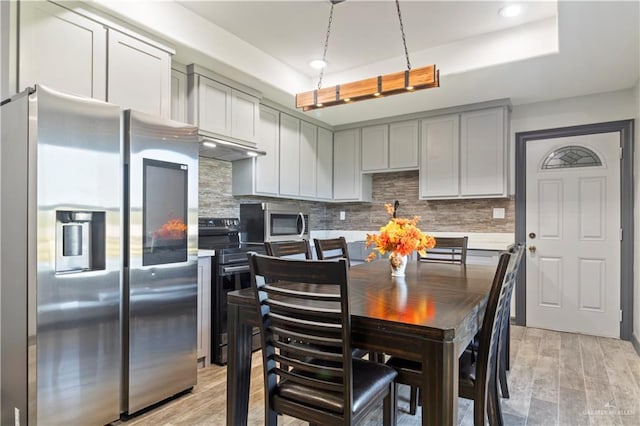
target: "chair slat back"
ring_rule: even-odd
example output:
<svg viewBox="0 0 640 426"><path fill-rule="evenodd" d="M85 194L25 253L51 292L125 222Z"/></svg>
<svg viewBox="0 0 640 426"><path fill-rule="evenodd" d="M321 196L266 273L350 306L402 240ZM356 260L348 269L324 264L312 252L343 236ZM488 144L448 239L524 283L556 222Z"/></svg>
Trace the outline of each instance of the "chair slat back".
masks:
<svg viewBox="0 0 640 426"><path fill-rule="evenodd" d="M286 258L294 257L308 259L312 259L312 254L308 240L303 240L301 241L273 242L265 242L265 250L267 255L278 257L288 257Z"/></svg>
<svg viewBox="0 0 640 426"><path fill-rule="evenodd" d="M316 248L316 254L318 259L322 260L326 260L343 258L347 259L347 263L350 267L350 260L347 243L345 237L338 237L340 238L328 239L314 239L314 244Z"/></svg>
<svg viewBox="0 0 640 426"><path fill-rule="evenodd" d="M351 334L347 287L347 264L345 259L333 262L306 260L283 259L249 253L252 281L261 315L261 333L266 386L270 395L277 394L279 383L284 380L303 386L311 391L330 392L343 396L345 410L352 409L352 359L350 341Z"/></svg>
<svg viewBox="0 0 640 426"><path fill-rule="evenodd" d="M435 247L427 251L425 256L419 256L419 261L457 263L462 264L466 264L468 237L464 236L465 237L440 237L436 238L436 243Z"/></svg>
<svg viewBox="0 0 640 426"><path fill-rule="evenodd" d="M509 251L501 254L490 292L480 334L478 357L478 363L476 369L476 377L479 382L476 387L476 391L482 393L480 400L486 402L490 380L496 380L495 376L498 359L498 344L503 322L509 311L511 296L516 280L517 271L522 257L523 245L509 247Z"/></svg>

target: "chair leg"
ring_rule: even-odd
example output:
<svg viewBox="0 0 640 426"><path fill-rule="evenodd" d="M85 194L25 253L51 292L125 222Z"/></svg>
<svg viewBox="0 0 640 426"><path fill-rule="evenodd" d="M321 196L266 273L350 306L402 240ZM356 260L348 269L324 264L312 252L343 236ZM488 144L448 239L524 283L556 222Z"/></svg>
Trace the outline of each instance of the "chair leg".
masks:
<svg viewBox="0 0 640 426"><path fill-rule="evenodd" d="M385 396L383 404L383 426L395 426L397 422L397 383L395 382L390 385L388 394Z"/></svg>
<svg viewBox="0 0 640 426"><path fill-rule="evenodd" d="M501 394L502 398L509 399L510 397L507 380L506 371L504 364L499 367L499 379Z"/></svg>
<svg viewBox="0 0 640 426"><path fill-rule="evenodd" d="M417 411L418 393L418 388L414 386L411 386L410 395L410 405L409 412L411 415L415 415Z"/></svg>
<svg viewBox="0 0 640 426"><path fill-rule="evenodd" d="M489 422L490 426L503 426L504 424L501 409L500 399L498 393L498 387L495 379L490 381L489 387L488 402L488 414Z"/></svg>

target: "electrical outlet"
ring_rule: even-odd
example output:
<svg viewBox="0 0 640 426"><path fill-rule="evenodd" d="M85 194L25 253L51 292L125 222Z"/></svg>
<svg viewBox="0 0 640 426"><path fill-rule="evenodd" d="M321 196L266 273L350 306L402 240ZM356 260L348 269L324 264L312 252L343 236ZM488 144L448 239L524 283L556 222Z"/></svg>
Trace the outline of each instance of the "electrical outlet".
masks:
<svg viewBox="0 0 640 426"><path fill-rule="evenodd" d="M14 407L14 426L20 426L20 410L16 407Z"/></svg>
<svg viewBox="0 0 640 426"><path fill-rule="evenodd" d="M505 217L505 208L493 208L493 218L496 219L504 219Z"/></svg>
<svg viewBox="0 0 640 426"><path fill-rule="evenodd" d="M346 219L346 215L345 211L340 211L339 214L339 220L344 220Z"/></svg>

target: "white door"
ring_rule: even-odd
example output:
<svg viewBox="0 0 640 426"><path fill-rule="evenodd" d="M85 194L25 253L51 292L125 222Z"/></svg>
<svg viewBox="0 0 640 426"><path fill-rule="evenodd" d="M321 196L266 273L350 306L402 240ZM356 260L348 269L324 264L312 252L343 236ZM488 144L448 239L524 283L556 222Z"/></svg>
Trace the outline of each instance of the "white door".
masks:
<svg viewBox="0 0 640 426"><path fill-rule="evenodd" d="M527 263L526 268L526 320L527 326L611 337L620 337L620 175L619 132L534 141L527 143L526 202Z"/></svg>

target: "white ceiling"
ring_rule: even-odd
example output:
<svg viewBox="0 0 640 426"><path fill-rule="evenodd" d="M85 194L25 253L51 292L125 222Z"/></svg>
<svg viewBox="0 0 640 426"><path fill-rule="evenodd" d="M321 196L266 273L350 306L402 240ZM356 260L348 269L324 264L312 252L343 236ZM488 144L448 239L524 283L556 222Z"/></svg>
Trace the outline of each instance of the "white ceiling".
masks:
<svg viewBox="0 0 640 426"><path fill-rule="evenodd" d="M304 74L317 79L319 72L308 65L309 60L322 57L331 5L330 1L304 0L300 1L179 1L180 4ZM414 52L547 18L556 17L556 3L551 1L523 3L524 13L516 18L506 19L498 15L498 10L506 3L502 1L411 1L401 0L400 5L409 52ZM405 67L403 45L395 1L367 1L350 0L335 5L327 55L329 64L325 73L339 72L391 58L398 58L397 67L399 71Z"/></svg>
<svg viewBox="0 0 640 426"><path fill-rule="evenodd" d="M430 1L400 0L412 67L419 67L435 63L440 69L441 87L422 91L316 110L305 114L335 125L509 97L514 105L632 88L640 77L640 1L538 1L520 2L525 8L520 17L508 21L496 13L505 1ZM330 8L330 0L260 1L129 1L95 0L96 4L173 44L176 50L176 60L186 63L195 62L263 92L263 96L293 108L295 92L310 90L317 86L317 72L306 65L310 59L321 56ZM349 0L335 6L327 59L330 64L325 73L324 86L347 82L405 69L406 65L394 0L371 1Z"/></svg>

